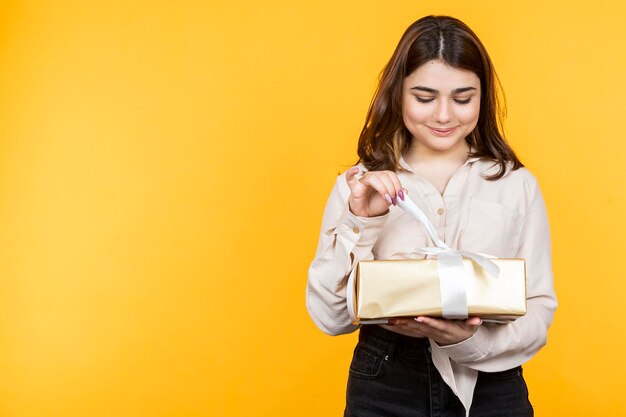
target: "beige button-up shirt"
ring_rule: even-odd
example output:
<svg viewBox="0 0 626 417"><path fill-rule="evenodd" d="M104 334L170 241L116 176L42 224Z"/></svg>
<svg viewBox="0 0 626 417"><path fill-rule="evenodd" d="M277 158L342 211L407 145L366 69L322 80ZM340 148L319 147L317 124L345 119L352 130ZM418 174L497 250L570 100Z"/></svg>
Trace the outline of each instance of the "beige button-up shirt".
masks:
<svg viewBox="0 0 626 417"><path fill-rule="evenodd" d="M488 159L470 158L451 178L442 196L433 184L417 173L401 158L399 178L413 200L430 219L441 239L453 248L503 257L525 258L527 278L527 314L508 325L484 323L472 337L455 345L441 346L430 340L434 363L442 377L462 402L469 413L478 371L493 372L506 370L525 363L544 345L557 303L553 283L549 226L545 204L536 179L526 168L510 171L498 181L488 181L482 177L497 172L498 166ZM392 206L386 215L368 218L355 216L349 211L347 202L350 192L343 173L338 177L325 208L317 250L308 272L306 303L311 318L322 331L332 336L354 332L359 327L352 324L346 308L346 285L349 274L359 261L373 259L419 259L424 257L415 249L434 245L419 223L398 207Z"/></svg>

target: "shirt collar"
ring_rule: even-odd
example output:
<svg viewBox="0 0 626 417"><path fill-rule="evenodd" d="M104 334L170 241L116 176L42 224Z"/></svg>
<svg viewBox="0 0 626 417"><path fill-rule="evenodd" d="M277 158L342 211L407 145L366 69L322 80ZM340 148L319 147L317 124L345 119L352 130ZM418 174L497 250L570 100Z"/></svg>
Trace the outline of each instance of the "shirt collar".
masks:
<svg viewBox="0 0 626 417"><path fill-rule="evenodd" d="M399 159L399 163L400 167L408 171L413 172L415 171L411 168L411 167L405 160L402 154ZM474 157L469 157L466 161L463 166L477 161L481 158L477 156L472 156ZM475 150L472 148L470 148L470 153L471 153Z"/></svg>

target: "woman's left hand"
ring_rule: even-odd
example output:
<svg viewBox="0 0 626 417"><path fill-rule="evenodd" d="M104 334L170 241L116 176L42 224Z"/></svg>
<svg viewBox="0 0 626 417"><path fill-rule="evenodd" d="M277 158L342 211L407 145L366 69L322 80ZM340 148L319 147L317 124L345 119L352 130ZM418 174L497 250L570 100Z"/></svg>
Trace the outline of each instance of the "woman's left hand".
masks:
<svg viewBox="0 0 626 417"><path fill-rule="evenodd" d="M414 319L408 318L397 318L390 320L393 325L408 331L414 330L427 337L434 340L438 345L443 346L458 343L467 339L474 334L483 321L478 317L471 317L466 320L450 320L423 316L419 316Z"/></svg>

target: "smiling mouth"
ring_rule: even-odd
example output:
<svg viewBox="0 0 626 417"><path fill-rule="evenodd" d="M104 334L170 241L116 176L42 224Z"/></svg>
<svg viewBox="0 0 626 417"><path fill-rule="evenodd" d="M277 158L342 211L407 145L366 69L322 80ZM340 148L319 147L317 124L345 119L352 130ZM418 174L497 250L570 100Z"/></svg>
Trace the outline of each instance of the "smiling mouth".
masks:
<svg viewBox="0 0 626 417"><path fill-rule="evenodd" d="M439 136L445 136L449 134L455 130L457 128L456 127L445 129L438 129L428 126L429 129L434 133Z"/></svg>

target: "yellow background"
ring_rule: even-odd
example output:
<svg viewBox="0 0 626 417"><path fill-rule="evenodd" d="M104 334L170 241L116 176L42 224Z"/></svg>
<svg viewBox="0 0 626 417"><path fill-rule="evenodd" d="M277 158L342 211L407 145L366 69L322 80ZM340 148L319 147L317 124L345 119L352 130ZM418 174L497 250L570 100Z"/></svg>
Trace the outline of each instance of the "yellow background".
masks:
<svg viewBox="0 0 626 417"><path fill-rule="evenodd" d="M336 176L354 161L357 138L379 73L408 24L426 14L450 14L468 22L487 46L503 83L509 107L506 134L523 161L540 180L552 225L556 287L560 303L547 346L524 368L537 416L626 416L621 380L626 373L624 325L626 202L624 111L626 57L625 8L620 1L562 2L374 1L77 1L49 1L3 1L0 5L0 413L1 417L252 416L334 416L342 413L348 367L356 335L331 338L317 330L306 314L304 295L307 269L315 251L323 207Z"/></svg>

